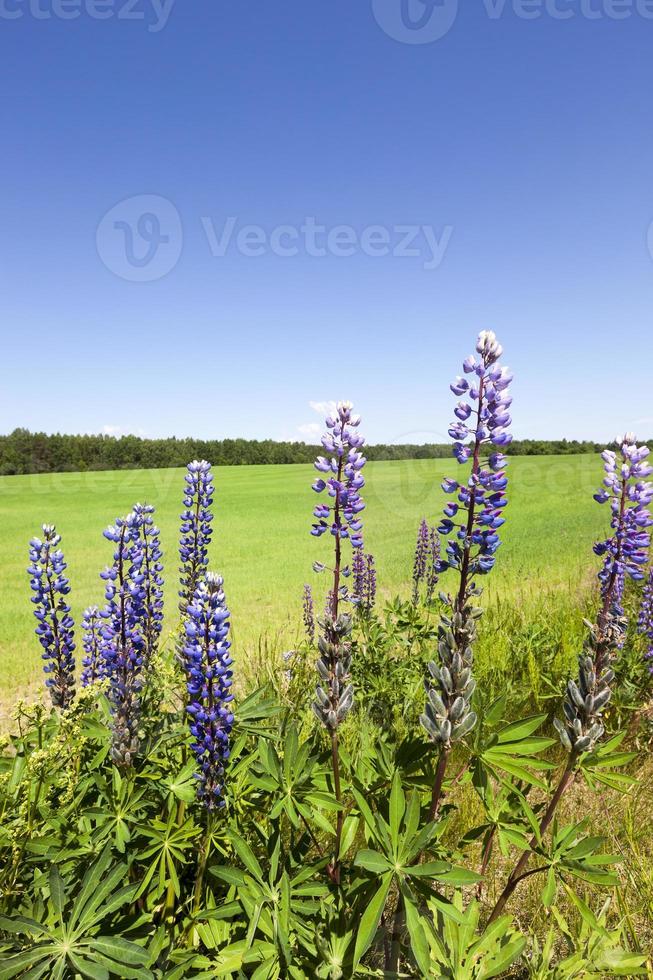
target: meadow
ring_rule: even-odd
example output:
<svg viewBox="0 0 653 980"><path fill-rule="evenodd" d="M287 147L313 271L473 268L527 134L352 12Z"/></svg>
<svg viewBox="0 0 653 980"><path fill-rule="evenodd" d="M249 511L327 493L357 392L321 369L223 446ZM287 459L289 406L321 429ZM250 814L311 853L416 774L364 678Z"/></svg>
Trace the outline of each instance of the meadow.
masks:
<svg viewBox="0 0 653 980"><path fill-rule="evenodd" d="M139 501L155 504L167 572L165 636L178 623L176 574L179 518L184 471L179 469L140 470L0 477L0 684L3 715L16 695L41 684L40 648L35 638L26 569L28 541L45 522L55 524L62 537L72 585L71 602L76 623L86 606L103 602L103 586L98 573L111 561L111 549L101 530ZM300 639L302 587L311 582L320 609L328 582L312 573L313 560L329 561L330 535L316 541L309 533L315 496L311 489L315 471L308 465L216 467L215 523L209 564L223 575L232 618L232 636L242 678L266 661L277 660ZM511 496L499 559L501 575L488 577L484 602L532 624L548 619L552 596L558 622L570 621L568 631L559 639L564 657L573 665L575 640L582 632L580 607L598 567L591 544L606 533L606 513L591 500L602 473L598 457L582 456L516 457L510 461ZM437 524L444 497L440 484L444 475L456 475L456 460L408 460L367 463L366 472L365 548L376 556L380 596L409 595L415 537L422 516ZM494 658L505 651L508 633L492 636Z"/></svg>

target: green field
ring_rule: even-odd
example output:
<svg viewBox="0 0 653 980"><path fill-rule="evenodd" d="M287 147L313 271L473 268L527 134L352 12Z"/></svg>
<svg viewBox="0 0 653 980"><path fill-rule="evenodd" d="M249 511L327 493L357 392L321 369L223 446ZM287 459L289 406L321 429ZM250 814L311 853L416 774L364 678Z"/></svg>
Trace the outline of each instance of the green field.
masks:
<svg viewBox="0 0 653 980"><path fill-rule="evenodd" d="M0 677L5 705L16 693L28 689L40 676L40 648L34 636L26 568L28 538L39 533L41 522L55 523L62 535L72 587L72 606L77 621L84 606L103 600L103 587L98 573L111 559L112 546L102 537L102 529L138 501L156 504L166 562L168 629L174 629L176 618L177 537L183 479L183 470L145 470L0 477ZM329 561L330 535L318 540L308 534L315 497L310 488L314 472L309 465L224 467L217 470L212 566L223 574L232 615L235 652L243 668L260 658L261 645L273 657L292 646L298 637L303 583L312 581L321 602L328 582L311 571L314 559ZM591 494L601 477L601 461L591 456L515 458L510 465L510 500L496 572L487 580L489 601L509 600L510 605L525 610L555 590L563 603L575 600L597 566L591 550L594 539L604 534L610 513L593 502ZM370 463L366 468L365 548L376 555L381 595L409 592L414 539L421 516L437 521L444 495L438 485L445 474L456 475L456 463L446 459Z"/></svg>

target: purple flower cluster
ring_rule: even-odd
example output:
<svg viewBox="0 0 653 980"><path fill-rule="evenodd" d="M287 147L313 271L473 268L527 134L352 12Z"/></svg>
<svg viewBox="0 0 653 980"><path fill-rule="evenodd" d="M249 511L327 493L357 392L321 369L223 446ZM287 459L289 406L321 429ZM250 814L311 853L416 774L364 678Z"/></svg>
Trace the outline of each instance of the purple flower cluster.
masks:
<svg viewBox="0 0 653 980"><path fill-rule="evenodd" d="M140 531L140 519L133 512L124 518L120 518L103 532L105 537L115 545L112 565L100 574L106 583L106 604L101 614L103 619L102 638L103 674L109 679L109 698L112 706L113 724L112 758L119 766L130 766L138 749L139 694L143 684L143 669L145 649L145 598L144 551Z"/></svg>
<svg viewBox="0 0 653 980"><path fill-rule="evenodd" d="M145 661L148 665L158 648L160 636L163 628L163 571L162 552L160 544L160 530L154 523L153 516L155 512L154 506L137 503L134 507L134 513L139 523L143 551L144 597L144 621Z"/></svg>
<svg viewBox="0 0 653 980"><path fill-rule="evenodd" d="M437 529L442 536L456 535L447 544L447 557L439 562L438 571L442 572L451 567L459 569L465 584L469 575L486 574L491 571L500 542L498 530L504 523L503 510L507 503L504 493L508 482L505 473L507 462L502 452L491 452L486 465L481 465L481 452L484 446L505 447L513 439L507 430L511 423L509 411L512 399L508 392L512 379L511 372L497 363L503 351L491 330L480 333L476 349L480 359L470 356L463 363L463 373L474 376L470 381L459 376L450 388L457 396L465 395L467 400L461 400L454 409L457 420L450 426L449 433L454 440L453 452L460 465L472 460L472 469L469 479L463 483L448 478L441 484L444 492L457 497L444 508L444 518Z"/></svg>
<svg viewBox="0 0 653 980"><path fill-rule="evenodd" d="M650 452L647 446L637 447L635 436L629 432L621 439L619 454L607 449L602 454L605 474L602 488L593 496L601 504L610 502L612 515L611 524L614 534L604 542L597 543L594 549L596 554L606 558L599 574L606 610L619 603L619 581L624 581L626 576L637 581L644 579L644 567L647 563L650 540L649 529L653 522L648 509L653 497L653 485L645 480L653 473L653 469L646 460Z"/></svg>
<svg viewBox="0 0 653 980"><path fill-rule="evenodd" d="M69 581L65 574L67 567L62 550L57 547L61 540L53 525L43 525L43 540L34 537L29 544L29 563L30 586L33 593L34 615L38 623L35 632L43 649L42 658L45 662L46 685L49 690L53 705L64 710L71 704L75 692L74 623L66 597L70 591Z"/></svg>
<svg viewBox="0 0 653 980"><path fill-rule="evenodd" d="M214 492L213 479L210 462L198 460L188 463L183 502L184 510L181 516L179 555L181 559L180 575L181 587L179 594L181 601L179 605L182 616L186 615L188 605L193 599L198 585L208 566L208 549L212 534L211 524L213 517L211 510Z"/></svg>
<svg viewBox="0 0 653 980"><path fill-rule="evenodd" d="M629 433L620 442L620 460L614 451L607 450L602 453L605 473L602 488L593 496L601 504L610 501L612 536L594 546L595 553L605 559L598 575L601 585L602 604L596 625L592 626L585 649L579 658L578 680L569 680L564 705L564 719L553 719L564 748L576 757L593 750L604 734L602 715L612 696L614 650L623 646L627 624L622 604L626 577L642 581L650 543L649 527L653 524L648 508L653 496L653 485L645 481L653 470L646 462L649 452L648 447L637 447L635 437Z"/></svg>
<svg viewBox="0 0 653 980"><path fill-rule="evenodd" d="M362 614L369 614L375 605L377 585L375 560L372 554L366 554L360 549L355 550L352 562L352 569L353 589L350 600Z"/></svg>
<svg viewBox="0 0 653 980"><path fill-rule="evenodd" d="M649 662L649 669L653 674L653 567L651 565L643 592L642 601L638 621L638 632L646 637L649 647L645 655L645 659Z"/></svg>
<svg viewBox="0 0 653 980"><path fill-rule="evenodd" d="M322 446L330 454L329 458L321 456L316 459L314 466L319 473L330 474L327 478L317 478L312 489L319 494L326 490L335 503L320 503L313 509L316 520L310 533L318 537L328 531L338 539L349 539L353 548L359 548L363 546L362 523L359 516L365 506L359 492L365 484L361 471L367 461L360 451L365 440L356 430L360 423L360 417L352 414L352 405L348 402L339 402L335 416L326 418L327 431L322 438Z"/></svg>
<svg viewBox="0 0 653 980"><path fill-rule="evenodd" d="M188 618L185 624L186 640L183 649L188 680L189 703L187 709L190 719L190 730L195 740L191 746L199 765L198 782L198 796L210 812L224 805L223 784L224 766L229 757L229 737L235 720L229 706L233 699L230 689L232 684L232 659L229 654L229 612L226 606L222 577L209 572L196 588L193 600L188 608Z"/></svg>
<svg viewBox="0 0 653 980"><path fill-rule="evenodd" d="M85 687L104 677L103 641L102 634L103 621L98 606L90 606L83 613L82 627L83 631L82 645L86 654L82 661L83 667L81 678L82 686Z"/></svg>
<svg viewBox="0 0 653 980"><path fill-rule="evenodd" d="M303 595L303 620L306 636L309 644L313 646L315 642L315 617L314 604L311 586L305 583Z"/></svg>
<svg viewBox="0 0 653 980"><path fill-rule="evenodd" d="M436 586L439 580L440 556L440 541L437 528L429 528L426 519L422 519L418 531L414 558L412 584L412 598L414 605L419 602L421 586L424 582L426 586L425 595L427 605L432 601Z"/></svg>

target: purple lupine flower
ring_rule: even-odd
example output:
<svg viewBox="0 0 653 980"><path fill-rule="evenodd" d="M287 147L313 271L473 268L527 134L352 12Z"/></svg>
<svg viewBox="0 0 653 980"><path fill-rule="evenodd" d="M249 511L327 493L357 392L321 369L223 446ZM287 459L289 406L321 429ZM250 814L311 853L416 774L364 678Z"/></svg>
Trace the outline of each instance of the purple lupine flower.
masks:
<svg viewBox="0 0 653 980"><path fill-rule="evenodd" d="M140 691L143 685L143 669L145 650L144 622L145 618L144 558L139 519L133 512L124 518L120 518L103 532L105 537L115 545L113 565L100 574L106 584L106 604L101 613L103 619L102 640L103 671L109 682L109 693L113 722L112 759L118 766L127 767L131 765L139 746L138 730L140 710Z"/></svg>
<svg viewBox="0 0 653 980"><path fill-rule="evenodd" d="M184 617L188 606L193 599L196 589L208 566L208 549L212 534L211 524L213 517L211 510L214 492L213 479L210 462L197 460L188 464L183 501L184 510L181 516L179 555L181 559L180 576L180 611Z"/></svg>
<svg viewBox="0 0 653 980"><path fill-rule="evenodd" d="M105 676L105 663L103 653L103 640L102 633L103 621L97 606L90 606L83 613L82 627L83 631L82 645L86 654L82 661L83 667L81 678L82 686L85 687L94 682L101 679Z"/></svg>
<svg viewBox="0 0 653 980"><path fill-rule="evenodd" d="M153 516L155 512L154 506L137 503L134 507L134 513L138 520L142 542L143 556L144 613L145 663L149 664L157 650L163 627L163 605L164 599L163 588L164 584L162 554L160 543L160 530L154 523Z"/></svg>
<svg viewBox="0 0 653 980"><path fill-rule="evenodd" d="M421 582L425 579L427 570L427 559L429 548L429 530L427 522L424 517L419 526L416 543L413 567L413 575L412 579L413 583L412 596L413 603L416 604L419 600Z"/></svg>
<svg viewBox="0 0 653 980"><path fill-rule="evenodd" d="M367 612L370 612L374 606L376 601L377 583L376 569L374 556L370 553L366 554L366 588L364 598L364 605Z"/></svg>
<svg viewBox="0 0 653 980"><path fill-rule="evenodd" d="M186 640L183 649L188 680L187 686L189 697L188 711L191 733L195 739L191 747L199 764L197 795L210 812L224 806L224 766L229 757L229 737L233 726L234 716L229 706L233 699L231 692L232 679L229 634L229 612L226 606L222 577L209 571L204 580L197 585L193 599L188 608L188 618L185 624Z"/></svg>
<svg viewBox="0 0 653 980"><path fill-rule="evenodd" d="M477 345L478 360L472 356L463 363L464 372L476 376L472 383L460 377L451 387L456 395L464 393L468 399L458 403L455 410L458 420L449 430L454 441L453 454L461 465L472 459L471 475L463 482L446 478L441 486L447 494L457 494L457 500L447 504L438 531L444 537L454 536L447 543L446 558L439 560L438 573L455 567L462 574L459 595L461 601L472 576L488 574L494 566L496 552L501 543L497 531L504 523L503 510L507 503L504 493L507 483L505 472L507 461L502 452L492 451L485 465L480 457L484 447L504 447L513 439L507 430L512 421L508 411L513 399L507 393L513 377L508 369L497 364L503 351L492 331L485 331L480 334Z"/></svg>
<svg viewBox="0 0 653 980"><path fill-rule="evenodd" d="M429 550L427 560L426 583L426 601L427 605L432 602L439 579L440 547L440 537L436 528L431 526L429 534Z"/></svg>
<svg viewBox="0 0 653 980"><path fill-rule="evenodd" d="M437 558L433 576L454 567L459 573L459 584L454 597L447 599L451 614L442 615L439 630L439 663L429 662L428 670L435 685L427 684L427 703L420 721L433 742L440 747L444 764L452 744L464 738L476 725L477 717L471 705L475 684L473 673L473 646L477 633L476 623L482 610L473 607L471 601L481 591L472 580L474 576L487 574L492 570L500 540L497 532L504 522L502 514L507 502L504 491L508 483L505 474L506 458L495 448L509 445L511 437L507 430L511 423L509 411L512 400L508 393L513 375L498 363L503 351L493 332L484 330L479 336L476 348L479 358L470 355L463 363L463 373L475 376L471 381L459 376L450 388L456 396L465 395L468 400L458 402L455 411L457 419L448 431L454 441L453 454L461 465L471 460L471 472L462 483L445 477L441 489L457 498L446 504L438 533L448 539L445 558ZM440 790L436 781L433 793L431 817L437 808ZM481 453L487 447L493 447L486 464L482 464Z"/></svg>
<svg viewBox="0 0 653 980"><path fill-rule="evenodd" d="M33 593L34 615L38 622L35 632L43 649L42 658L45 662L46 686L49 691L53 705L64 710L70 706L75 693L74 624L66 597L70 591L69 581L65 574L67 567L62 550L57 547L61 540L54 525L42 525L43 539L33 538L29 545L29 564L30 586Z"/></svg>
<svg viewBox="0 0 653 980"><path fill-rule="evenodd" d="M362 602L366 591L366 557L362 549L362 547L354 551L352 562L352 601L357 604Z"/></svg>
<svg viewBox="0 0 653 980"><path fill-rule="evenodd" d="M313 647L315 640L315 616L312 590L310 584L305 584L303 595L303 620L306 636L309 644Z"/></svg>
<svg viewBox="0 0 653 980"><path fill-rule="evenodd" d="M604 734L602 714L611 698L615 652L623 643L627 624L622 605L623 590L626 577L642 581L650 544L649 529L653 523L648 507L653 499L653 485L645 480L653 471L646 460L650 452L646 446L638 447L634 435L628 433L620 442L620 461L615 452L607 450L602 453L605 473L602 487L594 496L600 504L610 501L612 536L594 547L595 553L604 559L599 575L602 602L596 625L592 627L586 648L580 657L578 679L569 681L564 706L564 720L553 719L563 745L575 758L594 749Z"/></svg>
<svg viewBox="0 0 653 980"><path fill-rule="evenodd" d="M369 615L376 601L376 590L377 586L375 561L372 554L363 553L362 549L357 549L354 555L352 564L353 584L352 594L348 597L362 615Z"/></svg>
<svg viewBox="0 0 653 980"><path fill-rule="evenodd" d="M645 659L649 662L649 670L653 674L653 565L649 570L648 576L644 587L637 628L639 633L646 637L648 644L648 649L645 655Z"/></svg>
<svg viewBox="0 0 653 980"><path fill-rule="evenodd" d="M333 503L319 503L313 512L318 522L313 524L311 532L315 537L330 531L338 543L343 539L349 539L353 549L363 547L362 522L358 516L365 507L359 492L365 484L361 471L367 461L360 451L365 439L356 431L360 423L360 417L352 414L352 405L348 402L340 402L337 406L336 416L326 419L327 432L322 437L322 445L331 456L317 458L314 467L327 478L317 478L312 487L317 494L326 490Z"/></svg>

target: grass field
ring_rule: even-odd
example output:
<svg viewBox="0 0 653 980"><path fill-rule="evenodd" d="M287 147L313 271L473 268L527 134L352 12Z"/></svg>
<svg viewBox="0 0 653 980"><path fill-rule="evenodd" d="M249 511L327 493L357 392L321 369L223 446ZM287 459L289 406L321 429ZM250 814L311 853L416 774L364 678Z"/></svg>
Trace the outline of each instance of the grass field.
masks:
<svg viewBox="0 0 653 980"><path fill-rule="evenodd" d="M39 646L34 636L27 574L27 543L44 522L55 522L62 536L72 587L72 606L77 621L84 606L103 601L103 588L98 573L111 559L111 545L102 537L102 529L138 501L155 503L166 560L167 629L175 628L176 612L177 540L183 473L180 469L57 474L0 478L0 676L4 704L40 677ZM312 561L329 558L330 536L317 540L308 534L315 497L310 488L314 472L310 466L225 467L216 471L216 515L211 564L224 575L232 615L235 652L243 666L258 656L259 642L275 655L292 646L298 635L303 583L312 581L321 603L327 581L312 572ZM590 548L594 539L604 533L609 512L594 503L591 494L600 477L600 461L590 456L515 458L511 464L511 485L508 518L496 573L487 580L489 602L503 602L523 612L555 590L560 604L574 603L597 565ZM370 463L366 469L365 547L376 555L381 594L388 597L398 593L408 594L415 534L421 516L437 521L444 495L438 486L444 474L456 474L456 464L446 459Z"/></svg>

